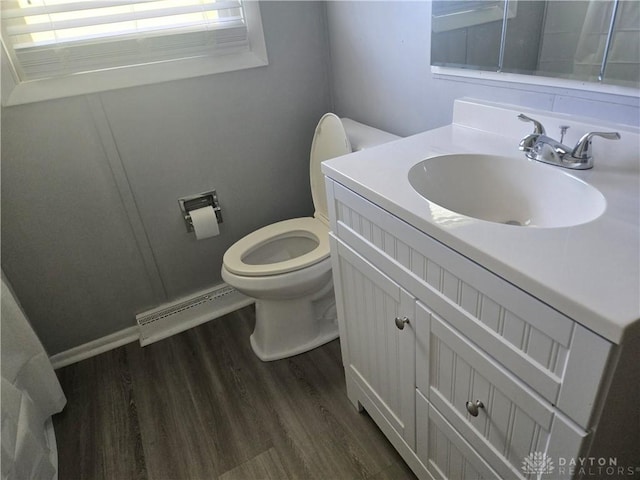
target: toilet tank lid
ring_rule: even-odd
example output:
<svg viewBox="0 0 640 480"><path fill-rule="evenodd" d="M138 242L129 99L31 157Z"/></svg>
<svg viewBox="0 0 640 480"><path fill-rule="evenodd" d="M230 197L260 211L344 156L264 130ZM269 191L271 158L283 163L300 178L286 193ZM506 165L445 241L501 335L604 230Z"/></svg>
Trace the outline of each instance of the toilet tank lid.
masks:
<svg viewBox="0 0 640 480"><path fill-rule="evenodd" d="M390 133L358 122L348 118L342 118L341 120L351 145L353 151L359 151L367 148L371 148L375 146L395 140L402 138Z"/></svg>

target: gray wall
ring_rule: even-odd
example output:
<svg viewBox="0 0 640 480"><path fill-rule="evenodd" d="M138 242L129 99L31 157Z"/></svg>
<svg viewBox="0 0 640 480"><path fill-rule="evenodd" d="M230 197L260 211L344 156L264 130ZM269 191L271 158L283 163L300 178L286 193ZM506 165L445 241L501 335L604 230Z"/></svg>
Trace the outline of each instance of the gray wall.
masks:
<svg viewBox="0 0 640 480"><path fill-rule="evenodd" d="M276 220L313 214L308 178L308 155L316 122L330 107L325 7L319 2L263 2L261 9L270 63L267 67L7 108L2 110L2 266L49 354L54 354L136 324L135 314L184 295L219 283L222 257L227 248L246 233ZM216 187L224 215L220 236L200 241L186 231L178 206L177 198Z"/></svg>
<svg viewBox="0 0 640 480"><path fill-rule="evenodd" d="M640 125L640 103L637 95L625 96L549 87L511 84L486 80L438 78L430 72L430 2L359 2L342 1L326 3L332 65L332 88L336 113L403 136L451 123L453 100L464 96L584 116L636 126Z"/></svg>

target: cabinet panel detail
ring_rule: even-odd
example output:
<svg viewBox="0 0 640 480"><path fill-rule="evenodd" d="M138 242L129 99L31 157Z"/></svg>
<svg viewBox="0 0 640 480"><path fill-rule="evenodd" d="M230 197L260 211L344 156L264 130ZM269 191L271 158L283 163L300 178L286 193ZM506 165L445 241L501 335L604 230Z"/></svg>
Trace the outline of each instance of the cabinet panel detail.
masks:
<svg viewBox="0 0 640 480"><path fill-rule="evenodd" d="M349 345L348 369L361 388L368 392L377 407L409 446L415 446L415 398L413 392L415 388L415 335L413 329L415 301L409 294L352 250L338 241L338 266L341 278L341 297L348 300L343 303L344 313L343 326ZM396 325L395 318L407 317L409 321L401 331Z"/></svg>
<svg viewBox="0 0 640 480"><path fill-rule="evenodd" d="M537 335L535 329L512 315L507 314L504 308L491 300L477 295L482 309L480 315L486 317L493 312L498 314L494 316L498 331L494 331L482 322L478 317L471 314L460 305L444 295L441 290L437 290L431 285L419 278L351 230L338 223L339 234L341 238L406 288L414 295L472 340L484 350L488 352L511 370L552 403L556 402L562 381L560 377L535 361L524 351L515 347L508 340L520 326L520 334L526 337L528 345L540 338L552 340L543 334ZM550 355L561 358L562 365L566 364L568 349L558 345L550 349ZM469 286L462 291L460 303L469 298L469 292L473 287ZM444 270L440 268L436 277L445 279ZM447 278L452 279L451 274L447 274Z"/></svg>
<svg viewBox="0 0 640 480"><path fill-rule="evenodd" d="M499 477L497 473L478 455L459 433L455 431L439 412L431 406L425 398L417 390L416 395L417 421L417 436L416 453L434 479L462 479L469 480L494 479Z"/></svg>
<svg viewBox="0 0 640 480"><path fill-rule="evenodd" d="M520 474L519 469L524 459L533 452L546 452L554 421L561 421L549 403L537 396L505 369L496 363L425 307L419 303L417 308L423 312L418 314L417 333L417 363L430 367L427 376L430 388L425 392L431 404L439 410L459 432L471 432L465 437L502 476L509 478ZM578 450L586 433L574 428L573 432L580 432L573 443ZM467 408L466 402L482 401L482 406L476 412ZM424 357L426 351L429 357Z"/></svg>
<svg viewBox="0 0 640 480"><path fill-rule="evenodd" d="M456 268L456 263L446 258L459 255L384 211L336 185L336 197L340 206L336 220L395 260L404 267L514 346L551 373L562 374L574 323L565 316L532 298L512 285L507 286L518 298L509 300L499 287L493 297L486 292L490 290L487 280L494 275L465 259L463 260L479 270L470 277L478 281L476 286L461 280ZM545 338L545 342L532 347L529 339L531 330L535 331L534 335ZM387 221L374 223L373 218L382 215ZM523 314L533 318L526 322L521 318ZM401 258L397 252L409 252ZM354 196L360 201L352 202ZM521 296L525 302L517 301ZM531 304L532 300L540 305ZM384 224L390 222L389 228ZM507 304L512 304L511 310ZM342 200L350 202L345 204Z"/></svg>

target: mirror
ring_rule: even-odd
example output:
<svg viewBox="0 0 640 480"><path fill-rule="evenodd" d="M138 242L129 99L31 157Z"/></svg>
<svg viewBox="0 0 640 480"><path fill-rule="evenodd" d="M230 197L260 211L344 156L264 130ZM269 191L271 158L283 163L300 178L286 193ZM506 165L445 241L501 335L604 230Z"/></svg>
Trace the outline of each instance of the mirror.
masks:
<svg viewBox="0 0 640 480"><path fill-rule="evenodd" d="M574 1L552 0L482 0L476 1L432 0L432 34L431 65L561 78L618 85L640 89L640 0L578 0Z"/></svg>

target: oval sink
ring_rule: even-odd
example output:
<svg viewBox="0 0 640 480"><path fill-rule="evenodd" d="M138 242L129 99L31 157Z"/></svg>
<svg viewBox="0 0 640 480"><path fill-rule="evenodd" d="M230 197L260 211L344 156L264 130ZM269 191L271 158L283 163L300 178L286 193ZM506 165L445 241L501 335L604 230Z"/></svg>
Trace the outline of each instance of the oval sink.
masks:
<svg viewBox="0 0 640 480"><path fill-rule="evenodd" d="M554 167L519 158L474 154L455 154L435 157L422 161L411 168L408 175L409 183L421 196L445 209L467 216L487 221L511 225L545 227L567 227L589 222L600 216L606 208L606 199L597 189L564 171Z"/></svg>

